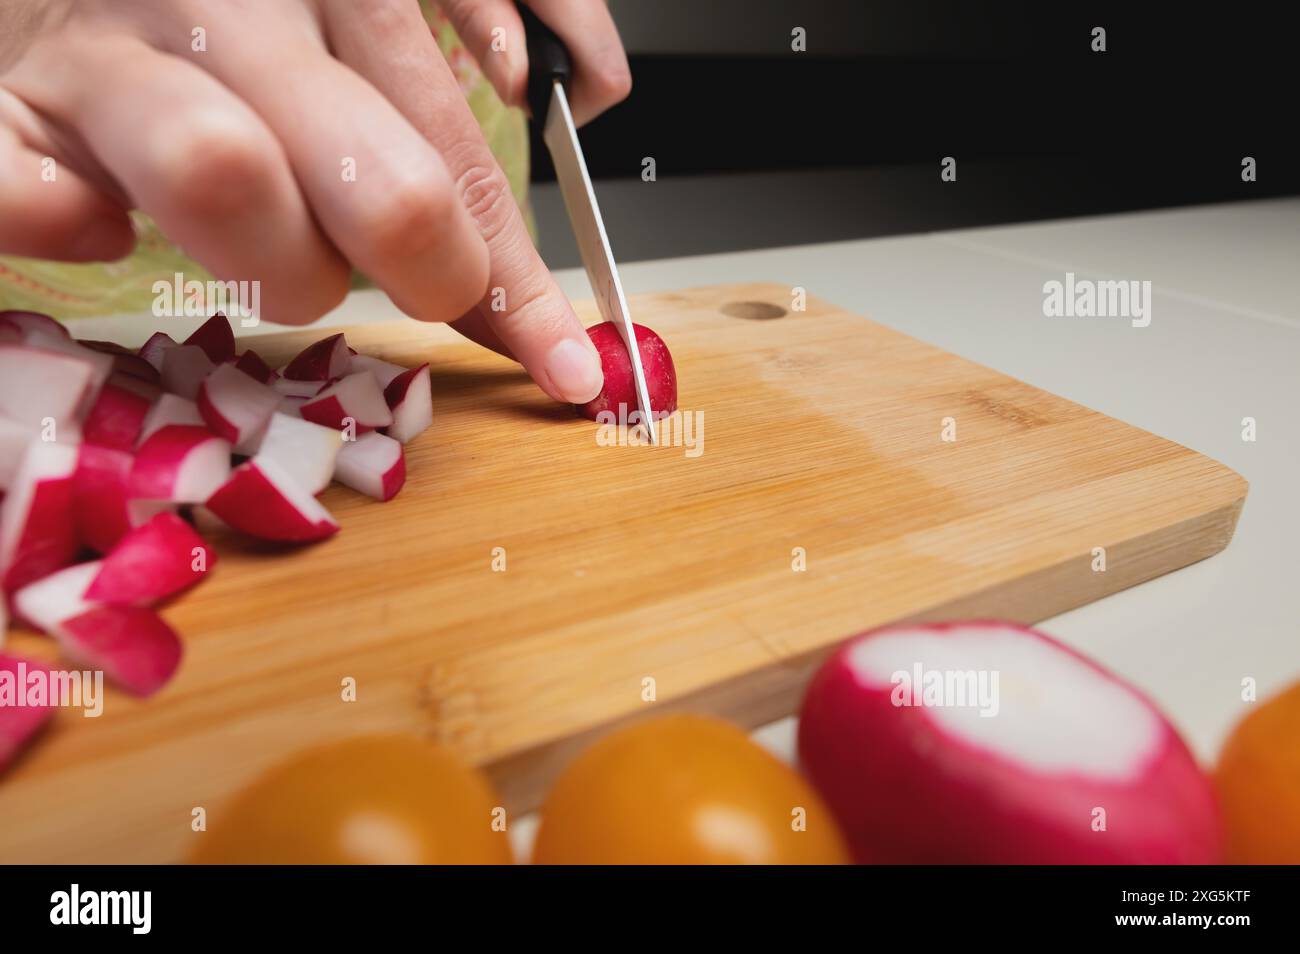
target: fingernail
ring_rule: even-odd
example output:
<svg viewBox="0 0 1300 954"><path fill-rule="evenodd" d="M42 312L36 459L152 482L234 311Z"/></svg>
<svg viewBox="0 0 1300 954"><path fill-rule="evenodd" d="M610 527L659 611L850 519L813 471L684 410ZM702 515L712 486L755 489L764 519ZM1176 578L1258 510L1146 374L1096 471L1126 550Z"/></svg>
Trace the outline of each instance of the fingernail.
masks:
<svg viewBox="0 0 1300 954"><path fill-rule="evenodd" d="M567 401L577 404L584 404L596 397L603 387L603 374L599 357L594 351L571 339L565 339L556 344L548 354L545 365L547 373L555 390Z"/></svg>

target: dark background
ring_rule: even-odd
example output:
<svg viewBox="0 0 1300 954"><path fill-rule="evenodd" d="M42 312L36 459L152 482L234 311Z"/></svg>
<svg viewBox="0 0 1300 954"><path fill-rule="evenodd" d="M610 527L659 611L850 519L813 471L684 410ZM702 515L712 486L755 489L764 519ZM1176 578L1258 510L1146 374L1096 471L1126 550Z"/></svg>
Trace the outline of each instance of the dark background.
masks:
<svg viewBox="0 0 1300 954"><path fill-rule="evenodd" d="M584 128L581 136L616 251L622 259L653 258L1300 193L1300 164L1293 144L1300 113L1296 100L1300 37L1279 14L1248 5L1028 3L931 0L609 0L633 65L634 89L628 100ZM553 266L578 264L545 150L534 136L534 194L544 255ZM941 182L938 163L944 155L957 158L957 182ZM793 26L807 29L807 53L789 50ZM1257 159L1257 182L1241 182L1241 157ZM1093 26L1107 29L1107 53L1090 50ZM655 157L657 182L641 181L642 158Z"/></svg>

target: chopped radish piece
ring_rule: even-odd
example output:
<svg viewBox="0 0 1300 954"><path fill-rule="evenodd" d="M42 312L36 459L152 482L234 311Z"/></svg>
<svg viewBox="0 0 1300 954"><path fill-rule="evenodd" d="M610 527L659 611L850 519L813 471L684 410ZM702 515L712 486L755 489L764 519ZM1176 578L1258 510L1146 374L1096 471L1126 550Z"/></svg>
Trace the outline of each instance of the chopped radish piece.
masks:
<svg viewBox="0 0 1300 954"><path fill-rule="evenodd" d="M283 368L280 374L270 385L283 396L307 399L315 395L326 387L326 383L321 381L299 381L283 377Z"/></svg>
<svg viewBox="0 0 1300 954"><path fill-rule="evenodd" d="M84 594L88 600L102 604L125 605L149 605L169 597L197 583L217 563L217 555L188 523L174 514L162 513L125 535L101 562L102 566Z"/></svg>
<svg viewBox="0 0 1300 954"><path fill-rule="evenodd" d="M353 355L352 360L352 372L368 371L374 375L381 388L386 388L393 379L408 369L404 367L365 355Z"/></svg>
<svg viewBox="0 0 1300 954"><path fill-rule="evenodd" d="M161 428L171 424L205 427L206 426L195 402L186 399L174 394L163 393L148 412L142 426L138 442L142 443Z"/></svg>
<svg viewBox="0 0 1300 954"><path fill-rule="evenodd" d="M320 340L309 346L301 352L287 365L280 371L283 377L299 381L325 381L346 376L351 372L351 356L343 334L339 333Z"/></svg>
<svg viewBox="0 0 1300 954"><path fill-rule="evenodd" d="M131 473L129 487L132 500L165 501L176 503L202 503L229 479L231 447L229 442L215 435L208 428L180 425L167 425L151 435L137 450Z"/></svg>
<svg viewBox="0 0 1300 954"><path fill-rule="evenodd" d="M196 400L202 381L214 370L215 365L202 348L192 345L178 345L165 350L162 359L161 380L164 390L190 400Z"/></svg>
<svg viewBox="0 0 1300 954"><path fill-rule="evenodd" d="M211 430L229 441L237 453L248 454L254 453L280 400L280 395L271 388L258 382L232 365L223 365L215 370L201 383L197 402L200 413Z"/></svg>
<svg viewBox="0 0 1300 954"><path fill-rule="evenodd" d="M97 607L98 602L87 597L87 592L104 564L101 560L67 566L26 586L14 593L13 602L17 615L28 624L44 632L53 632L60 623Z"/></svg>
<svg viewBox="0 0 1300 954"><path fill-rule="evenodd" d="M356 435L393 424L393 417L375 377L368 372L356 372L330 385L302 405L301 414L304 419L341 430L345 428L350 420L354 425Z"/></svg>
<svg viewBox="0 0 1300 954"><path fill-rule="evenodd" d="M123 451L91 444L83 444L78 450L78 460L73 489L73 514L77 535L84 545L104 554L132 527L128 508L129 494L129 479L133 461L132 455Z"/></svg>
<svg viewBox="0 0 1300 954"><path fill-rule="evenodd" d="M129 691L142 696L150 696L167 682L178 667L181 655L181 645L174 631L152 610L140 607L120 606L105 606L93 609L59 623L52 632L63 651L74 660L95 669L102 669L108 677Z"/></svg>
<svg viewBox="0 0 1300 954"><path fill-rule="evenodd" d="M13 763L19 754L51 719L55 711L52 702L47 699L43 705L0 705L0 773ZM6 673L15 687L27 685L30 674L37 672L51 673L49 668L43 664L0 653L0 673Z"/></svg>
<svg viewBox="0 0 1300 954"><path fill-rule="evenodd" d="M316 495L328 485L334 472L336 459L344 442L339 431L306 421L298 417L276 412L272 418L255 460L260 463L269 459L282 471L311 493Z"/></svg>
<svg viewBox="0 0 1300 954"><path fill-rule="evenodd" d="M213 364L219 365L234 359L236 351L235 340L231 324L223 314L217 313L198 328L184 341L183 345L200 347Z"/></svg>
<svg viewBox="0 0 1300 954"><path fill-rule="evenodd" d="M126 450L133 450L151 406L150 400L110 380L100 391L86 418L83 427L83 442Z"/></svg>
<svg viewBox="0 0 1300 954"><path fill-rule="evenodd" d="M0 323L4 323L17 328L24 333L32 331L65 338L71 340L71 334L65 325L50 316L40 313L17 310L0 311Z"/></svg>
<svg viewBox="0 0 1300 954"><path fill-rule="evenodd" d="M340 483L380 501L387 501L397 494L405 481L405 463L402 445L397 440L377 432L365 434L353 441L344 441L335 464L334 476Z"/></svg>
<svg viewBox="0 0 1300 954"><path fill-rule="evenodd" d="M94 364L77 355L22 345L0 344L0 415L33 429L41 429L47 420L52 420L57 428L72 423L93 397L93 391L101 382Z"/></svg>
<svg viewBox="0 0 1300 954"><path fill-rule="evenodd" d="M301 418L301 407L309 398L289 395L284 395L281 399L280 403L277 407L277 413L283 414L294 417Z"/></svg>
<svg viewBox="0 0 1300 954"><path fill-rule="evenodd" d="M837 817L858 861L885 863L1139 864L1216 863L1221 842L1212 788L1177 733L1147 698L1123 681L1045 635L1013 623L973 622L888 628L849 642L820 669L808 687L799 724L799 755L804 768Z"/></svg>
<svg viewBox="0 0 1300 954"><path fill-rule="evenodd" d="M0 415L0 491L7 490L18 467L27 445L33 436L29 429Z"/></svg>
<svg viewBox="0 0 1300 954"><path fill-rule="evenodd" d="M229 481L208 500L207 508L228 525L250 536L266 540L286 542L310 542L328 537L339 529L336 521L308 490L300 485L272 460L258 460L254 458L234 469Z"/></svg>
<svg viewBox="0 0 1300 954"><path fill-rule="evenodd" d="M114 385L119 388L130 392L146 399L151 405L164 393L159 383L153 382L119 371L114 371L110 376L104 386Z"/></svg>
<svg viewBox="0 0 1300 954"><path fill-rule="evenodd" d="M393 422L386 430L387 435L402 443L406 443L427 429L432 424L432 404L429 365L424 364L402 372L387 385L384 395L393 416Z"/></svg>
<svg viewBox="0 0 1300 954"><path fill-rule="evenodd" d="M124 375L157 385L160 379L158 369L154 368L148 361L123 346L110 342L78 339L77 343L83 347L110 356L114 373Z"/></svg>
<svg viewBox="0 0 1300 954"><path fill-rule="evenodd" d="M250 349L241 354L235 362L235 367L262 384L271 384L280 376L255 352Z"/></svg>
<svg viewBox="0 0 1300 954"><path fill-rule="evenodd" d="M30 443L0 507L0 588L10 593L69 564L76 555L78 544L73 507L73 476L77 468L78 452L75 447L37 441Z"/></svg>
<svg viewBox="0 0 1300 954"><path fill-rule="evenodd" d="M162 372L163 358L166 351L178 345L176 341L164 332L155 332L142 346L139 351L139 356L145 360L157 371Z"/></svg>

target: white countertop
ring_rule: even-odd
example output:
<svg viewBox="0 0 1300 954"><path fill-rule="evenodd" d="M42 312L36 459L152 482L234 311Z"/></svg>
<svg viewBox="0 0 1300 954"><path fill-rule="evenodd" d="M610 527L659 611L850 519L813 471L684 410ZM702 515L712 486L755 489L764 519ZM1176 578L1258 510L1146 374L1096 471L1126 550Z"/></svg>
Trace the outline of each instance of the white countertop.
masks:
<svg viewBox="0 0 1300 954"><path fill-rule="evenodd" d="M1041 627L1138 684L1162 706L1203 761L1212 761L1225 735L1242 715L1241 681L1253 676L1262 698L1300 678L1300 259L1300 199L1281 199L819 245L769 249L626 264L621 275L629 293L742 281L775 281L805 287L809 293L1214 457L1241 473L1252 485L1235 537L1224 553L1192 566L1041 623ZM1080 278L1152 281L1152 322L1142 329L1122 320L1051 319L1043 316L1043 283L1071 271ZM323 321L332 325L395 317L398 313L377 292L358 292ZM142 322L114 317L77 323L80 336L144 339ZM787 759L793 752L793 718L760 729L755 737ZM590 297L583 273L567 269L556 276L572 298ZM1242 441L1242 417L1257 420L1257 442ZM531 824L515 824L517 842L529 840Z"/></svg>

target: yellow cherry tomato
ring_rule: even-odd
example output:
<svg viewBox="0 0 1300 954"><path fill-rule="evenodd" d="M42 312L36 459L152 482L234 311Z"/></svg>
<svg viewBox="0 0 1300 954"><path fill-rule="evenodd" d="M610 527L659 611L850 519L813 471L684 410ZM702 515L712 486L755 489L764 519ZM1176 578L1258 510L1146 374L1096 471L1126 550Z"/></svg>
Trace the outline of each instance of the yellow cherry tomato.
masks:
<svg viewBox="0 0 1300 954"><path fill-rule="evenodd" d="M199 843L190 860L200 864L507 864L513 862L506 832L494 829L494 809L501 805L485 777L433 743L411 736L387 735L355 738L305 751L269 770L227 804L209 813L207 831L193 834Z"/></svg>
<svg viewBox="0 0 1300 954"><path fill-rule="evenodd" d="M836 864L849 861L839 829L822 800L800 776L729 723L703 717L674 714L618 731L592 745L565 770L544 803L533 861L542 864Z"/></svg>
<svg viewBox="0 0 1300 954"><path fill-rule="evenodd" d="M1239 864L1300 864L1300 682L1280 695L1261 703L1237 725L1222 750L1216 776L1226 840L1226 861Z"/></svg>

